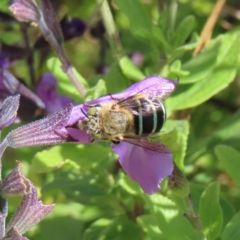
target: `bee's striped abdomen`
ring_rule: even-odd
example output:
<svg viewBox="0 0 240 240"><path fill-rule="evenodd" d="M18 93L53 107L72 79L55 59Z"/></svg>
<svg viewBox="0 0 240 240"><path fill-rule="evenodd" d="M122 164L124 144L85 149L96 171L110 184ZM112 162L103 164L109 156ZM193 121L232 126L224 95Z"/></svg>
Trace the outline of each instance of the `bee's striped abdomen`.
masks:
<svg viewBox="0 0 240 240"><path fill-rule="evenodd" d="M137 135L147 135L155 133L159 131L162 127L165 121L166 117L165 108L162 102L158 99L153 99L141 98L137 100L136 100L138 104L138 108L134 110L139 114L134 114L134 120L135 130Z"/></svg>

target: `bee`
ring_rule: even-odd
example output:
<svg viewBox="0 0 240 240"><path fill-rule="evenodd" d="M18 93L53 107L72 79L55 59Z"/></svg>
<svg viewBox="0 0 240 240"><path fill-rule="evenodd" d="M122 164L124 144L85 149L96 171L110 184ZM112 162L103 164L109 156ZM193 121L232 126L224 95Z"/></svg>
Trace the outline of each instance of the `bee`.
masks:
<svg viewBox="0 0 240 240"><path fill-rule="evenodd" d="M159 132L163 126L163 125L166 120L166 110L162 99L142 93L137 93L125 99L114 99L107 103L87 106L90 108L88 113L83 112L86 117L83 121L79 121L78 125L79 129L84 130L94 138L92 139L110 140L113 144L118 144L122 141L126 141L149 149L156 148L143 138L153 134Z"/></svg>

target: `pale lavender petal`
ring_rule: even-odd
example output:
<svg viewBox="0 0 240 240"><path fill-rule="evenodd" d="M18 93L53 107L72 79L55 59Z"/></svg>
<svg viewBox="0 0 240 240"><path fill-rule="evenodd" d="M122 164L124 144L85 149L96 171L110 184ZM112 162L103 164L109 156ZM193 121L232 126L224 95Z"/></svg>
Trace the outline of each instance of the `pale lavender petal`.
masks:
<svg viewBox="0 0 240 240"><path fill-rule="evenodd" d="M48 112L51 113L53 113L60 110L62 108L71 103L73 103L73 100L70 98L66 96L60 96L57 92L57 82L53 75L49 73L47 73L43 75L38 84L37 91L38 96L39 96L44 103Z"/></svg>
<svg viewBox="0 0 240 240"><path fill-rule="evenodd" d="M45 106L42 100L33 92L28 88L18 81L8 70L4 69L3 74L4 79L3 80L3 84L6 89L11 95L19 93L20 95L25 97L28 99L29 99L35 103L39 108L44 109L45 107Z"/></svg>
<svg viewBox="0 0 240 240"><path fill-rule="evenodd" d="M28 240L28 238L21 236L18 231L16 227L13 227L9 232L7 237L3 239L8 240Z"/></svg>
<svg viewBox="0 0 240 240"><path fill-rule="evenodd" d="M86 117L82 111L84 111L87 115L88 110L88 106L87 108L84 104L80 104L78 105L73 107L69 120L67 124L67 126L71 126L77 124L78 124L78 122L82 120Z"/></svg>
<svg viewBox="0 0 240 240"><path fill-rule="evenodd" d="M30 0L14 0L9 8L10 10L14 15L18 21L31 22L37 22L40 18L40 11L35 1L34 0L28 1Z"/></svg>
<svg viewBox="0 0 240 240"><path fill-rule="evenodd" d="M77 141L79 143L86 144L90 143L91 139L92 139L91 136L84 131L74 128L67 128L66 130L68 135L71 137L68 141L71 141L71 138L73 143Z"/></svg>
<svg viewBox="0 0 240 240"><path fill-rule="evenodd" d="M38 197L36 189L33 186L31 193L28 194L24 196L20 205L8 224L7 223L6 232L8 232L15 226L18 230L20 234L21 234L25 233L28 229L35 225L39 222L54 209L54 205L43 205L41 201L38 201Z"/></svg>
<svg viewBox="0 0 240 240"><path fill-rule="evenodd" d="M108 95L92 101L86 103L87 105L102 104L106 103L113 100L114 99L124 99L128 98L128 97L138 93L143 93L147 95L158 97L163 99L170 95L175 89L178 83L172 80L158 76L150 76L141 81L138 82L132 85L127 89L124 92L111 95Z"/></svg>
<svg viewBox="0 0 240 240"><path fill-rule="evenodd" d="M3 197L8 198L14 196L21 195L25 195L29 193L30 193L32 185L30 181L21 173L20 169L22 165L21 163L18 163L18 165L4 180L1 186L0 190Z"/></svg>
<svg viewBox="0 0 240 240"><path fill-rule="evenodd" d="M0 130L1 130L5 127L9 126L15 119L17 114L17 112L19 105L19 101L20 95L14 95L16 96L11 96L5 99L0 106Z"/></svg>
<svg viewBox="0 0 240 240"><path fill-rule="evenodd" d="M7 200L0 195L0 239L4 239L3 238L5 235L5 228L6 218L8 214L8 207Z"/></svg>
<svg viewBox="0 0 240 240"><path fill-rule="evenodd" d="M58 112L53 114L48 117L31 123L18 128L12 131L8 134L6 138L8 142L8 145L14 148L29 146L47 145L59 143L66 142L65 135L59 134L58 131L65 127L68 121L72 109L72 105L68 105L68 106Z"/></svg>
<svg viewBox="0 0 240 240"><path fill-rule="evenodd" d="M134 65L138 66L138 67L142 65L144 59L144 55L140 52L134 52L131 56L131 60L134 64Z"/></svg>
<svg viewBox="0 0 240 240"><path fill-rule="evenodd" d="M121 142L117 145L112 145L114 152L118 154L120 163L125 172L129 175L132 180L138 182L141 187L145 193L149 194L149 195L154 193L161 188L159 185L163 179L167 176L171 175L173 168L173 159L171 153L161 153L149 150L145 148L138 146L125 142Z"/></svg>

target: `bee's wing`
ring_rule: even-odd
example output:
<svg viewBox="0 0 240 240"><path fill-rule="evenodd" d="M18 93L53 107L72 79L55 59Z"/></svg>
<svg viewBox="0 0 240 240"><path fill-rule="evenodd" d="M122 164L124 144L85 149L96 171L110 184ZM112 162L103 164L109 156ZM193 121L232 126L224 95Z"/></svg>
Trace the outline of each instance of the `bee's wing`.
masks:
<svg viewBox="0 0 240 240"><path fill-rule="evenodd" d="M148 106L149 104L149 99L150 99L148 95L142 93L138 93L126 98L128 99L121 100L115 104L117 105L121 108L127 109L131 111L132 112L138 112L138 109L141 108L143 109L141 110L145 110L147 104ZM161 101L162 101L162 99L158 99Z"/></svg>
<svg viewBox="0 0 240 240"><path fill-rule="evenodd" d="M149 142L147 138L145 137L143 137L139 139L131 138L124 138L123 141L139 146L152 151L163 153L171 153L163 144L156 142Z"/></svg>

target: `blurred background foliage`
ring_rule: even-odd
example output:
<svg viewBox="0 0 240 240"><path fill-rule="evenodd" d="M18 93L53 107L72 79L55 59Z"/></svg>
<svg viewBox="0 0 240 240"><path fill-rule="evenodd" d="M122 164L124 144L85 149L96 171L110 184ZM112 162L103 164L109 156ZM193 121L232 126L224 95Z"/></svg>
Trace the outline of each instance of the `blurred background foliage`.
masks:
<svg viewBox="0 0 240 240"><path fill-rule="evenodd" d="M115 48L109 43L98 2L85 0L79 1L51 1L60 19L77 17L86 23L87 27L83 35L66 40L64 46L70 61L83 78L88 91L84 100L63 72L55 53L46 45L42 45L38 28L25 24L21 24L14 19L8 9L8 0L0 0L0 40L2 51L8 47L9 51L7 57L16 62L9 67L9 71L32 90L36 89L37 82L44 73L51 72L58 81L58 93L73 98L76 104L110 93L122 91L136 81L142 80L145 76L159 75L173 79L180 79L177 89L166 102L169 120L163 130L167 132L177 129L172 144L177 140L181 149L175 153L175 161L184 173L190 184L190 191L195 212L200 214L200 219L207 239L240 239L239 225L240 195L240 110L240 4L238 0L228 0L223 7L212 30L208 31L207 36L212 39L193 57L193 52L204 40L201 33L217 2L216 0L165 0L114 0L108 1L119 35ZM54 211L38 225L30 230L26 236L32 240L49 239L53 240L134 239L166 239L204 239L194 229L183 215L187 207L183 200L172 193L167 186L167 181L163 182L161 191L151 196L144 194L138 185L130 180L122 171L108 143L94 143L90 145L75 145L67 144L49 147L40 147L17 149L7 149L3 158L3 177L16 165L16 159L24 163L23 171L38 188L41 199L45 204L56 203ZM29 51L26 47L26 35L32 49L34 77L34 82L29 73ZM9 201L9 217L21 199L15 198ZM25 122L33 121L37 116L25 111ZM3 132L3 136L12 129L18 126L14 124Z"/></svg>

